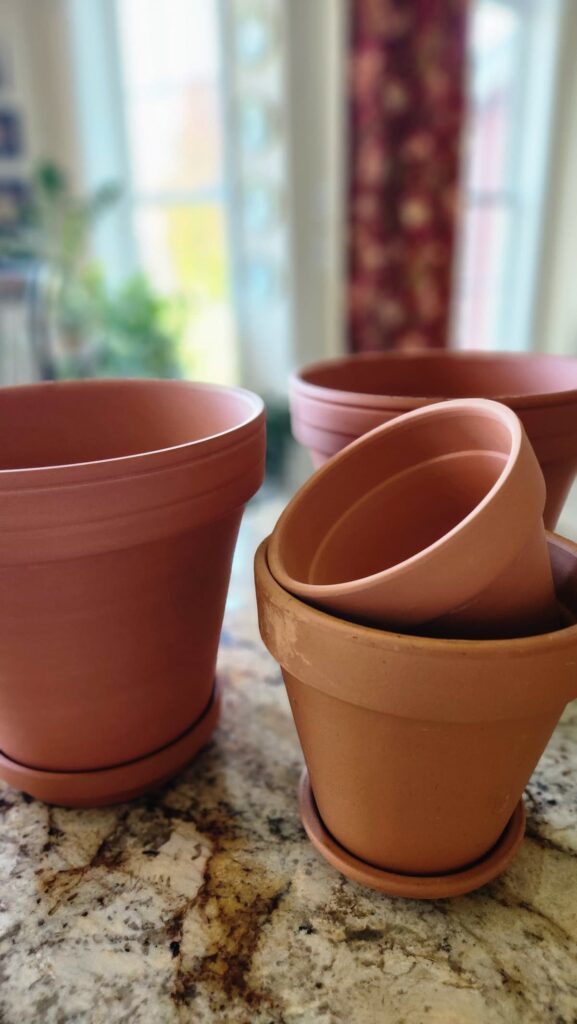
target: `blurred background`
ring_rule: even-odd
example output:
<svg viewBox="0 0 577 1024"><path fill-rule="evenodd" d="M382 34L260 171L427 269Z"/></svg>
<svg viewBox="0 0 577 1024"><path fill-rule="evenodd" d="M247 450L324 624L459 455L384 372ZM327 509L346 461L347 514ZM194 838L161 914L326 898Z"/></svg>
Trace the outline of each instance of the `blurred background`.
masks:
<svg viewBox="0 0 577 1024"><path fill-rule="evenodd" d="M466 348L535 350L577 355L577 189L577 3L568 0L259 0L0 0L0 383L82 376L179 376L241 384L261 392L269 407L271 473L284 472L289 454L286 379L296 365L352 350L453 346Z"/></svg>

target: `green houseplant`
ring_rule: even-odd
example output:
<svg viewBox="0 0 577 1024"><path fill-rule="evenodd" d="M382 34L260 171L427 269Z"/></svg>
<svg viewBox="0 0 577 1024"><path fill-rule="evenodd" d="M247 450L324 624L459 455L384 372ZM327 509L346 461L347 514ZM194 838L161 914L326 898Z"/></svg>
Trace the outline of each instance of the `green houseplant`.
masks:
<svg viewBox="0 0 577 1024"><path fill-rule="evenodd" d="M144 274L135 274L115 288L108 284L102 267L90 255L90 241L93 228L120 199L120 188L112 183L104 184L86 197L76 196L64 171L52 162L42 162L35 168L30 187L30 198L21 227L11 236L2 240L2 254L13 259L33 260L46 269L49 284L44 293L45 314L51 325L51 377L132 376L179 377L179 337L184 322L185 304L183 298L158 294Z"/></svg>

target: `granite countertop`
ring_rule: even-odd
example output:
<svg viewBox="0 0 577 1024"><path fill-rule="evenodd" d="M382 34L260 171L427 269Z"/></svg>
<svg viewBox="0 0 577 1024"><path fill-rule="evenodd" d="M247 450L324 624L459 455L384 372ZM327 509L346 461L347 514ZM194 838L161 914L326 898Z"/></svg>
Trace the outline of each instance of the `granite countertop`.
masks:
<svg viewBox="0 0 577 1024"><path fill-rule="evenodd" d="M305 837L298 818L296 794L302 760L279 671L259 641L252 590L251 557L257 540L267 532L277 511L263 502L250 508L241 537L223 635L221 669L227 680L222 721L209 747L179 779L147 798L104 810L76 811L48 807L7 788L0 789L0 1021L4 1024L150 1024L341 1022L348 1024L575 1024L577 1020L577 710L569 707L527 791L528 831L521 852L503 877L471 896L429 903L387 898L344 880L318 856Z"/></svg>

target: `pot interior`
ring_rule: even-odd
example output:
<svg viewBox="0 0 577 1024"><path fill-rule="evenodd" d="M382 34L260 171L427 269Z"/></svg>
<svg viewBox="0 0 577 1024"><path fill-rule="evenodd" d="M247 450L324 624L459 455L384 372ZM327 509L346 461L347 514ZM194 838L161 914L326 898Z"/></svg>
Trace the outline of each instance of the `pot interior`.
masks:
<svg viewBox="0 0 577 1024"><path fill-rule="evenodd" d="M330 463L299 494L280 521L278 545L285 571L294 579L305 583L327 585L365 578L403 562L429 547L456 527L477 508L505 471L513 443L509 421L482 410L447 409L444 414L394 422L379 433L367 437L352 449L346 449L335 463Z"/></svg>
<svg viewBox="0 0 577 1024"><path fill-rule="evenodd" d="M377 354L327 362L303 370L300 375L302 380L318 387L365 395L443 399L474 397L507 398L564 392L577 389L577 360L570 358L522 355L494 355L450 352L446 353L400 354Z"/></svg>
<svg viewBox="0 0 577 1024"><path fill-rule="evenodd" d="M377 487L343 516L321 544L310 566L308 577L310 583L328 585L361 579L386 570L409 559L438 541L460 523L474 510L497 481L504 467L505 457L496 453L484 452L464 452L417 466Z"/></svg>
<svg viewBox="0 0 577 1024"><path fill-rule="evenodd" d="M201 440L232 430L256 416L257 406L249 394L231 389L199 386L187 381L96 380L55 383L0 389L0 435L2 439L0 470L27 469L98 461L151 452Z"/></svg>

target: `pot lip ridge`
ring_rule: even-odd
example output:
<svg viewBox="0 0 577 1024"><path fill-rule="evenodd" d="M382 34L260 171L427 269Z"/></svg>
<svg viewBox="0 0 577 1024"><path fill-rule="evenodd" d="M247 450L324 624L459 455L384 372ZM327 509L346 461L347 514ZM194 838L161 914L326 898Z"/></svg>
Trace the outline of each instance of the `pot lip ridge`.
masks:
<svg viewBox="0 0 577 1024"><path fill-rule="evenodd" d="M255 430L238 432L239 436L229 441L225 448L214 450L201 449L192 461L187 451L190 445L185 444L164 449L144 452L137 455L88 462L53 465L34 469L0 470L0 492L4 495L14 495L23 497L29 494L37 496L50 491L57 485L61 493L77 493L103 485L118 485L166 479L171 475L189 471L192 463L198 472L208 469L216 459L223 457L235 457L236 465L242 467L237 475L243 475L264 461L264 451L260 451L257 446L263 432L257 418ZM161 464L151 464L155 455L175 455ZM48 474L39 478L36 474L30 477L21 475L27 473L37 474L41 468ZM88 478L84 478L81 471L88 468L93 470ZM139 458L139 462L126 465L130 458ZM250 458L246 458L244 447L250 452ZM73 475L73 471L78 468L80 472ZM221 435L213 435L218 439Z"/></svg>
<svg viewBox="0 0 577 1024"><path fill-rule="evenodd" d="M321 594L353 595L382 581L394 581L418 565L424 565L435 559L439 551L445 552L448 547L461 544L471 527L482 530L485 514L500 499L500 493L513 487L516 471L525 476L519 457L523 450L523 440L528 448L522 425L512 409L490 399L456 399L431 406L421 407L385 423L364 434L334 455L307 480L283 511L271 535L268 554L268 561L274 576L284 589L291 590L296 583L300 594L313 600L319 600ZM333 473L334 467L358 458L359 449L368 447L383 434L401 433L416 420L425 421L431 417L445 417L449 419L463 410L483 413L493 419L498 418L509 430L511 442L504 466L495 482L475 507L457 524L431 544L395 565L367 576L356 579L322 584L293 579L285 568L281 551L283 531L287 522L302 508L310 493L319 486L319 481ZM516 546L520 546L524 534L520 530L517 534ZM542 495L543 508L545 503L545 486L541 475ZM507 494L507 503L512 497Z"/></svg>
<svg viewBox="0 0 577 1024"><path fill-rule="evenodd" d="M450 653L456 656L463 655L484 660L488 658L501 659L505 653L512 655L530 657L538 653L568 646L577 647L577 622L558 630L522 637L494 639L473 639L429 637L361 624L321 610L289 592L275 578L268 563L268 550L272 534L260 543L255 554L255 575L268 592L268 599L282 609L287 618L309 618L320 630L339 633L345 636L353 631L358 639L373 647L394 648L403 648L431 657L445 657ZM550 531L546 531L548 543L569 550L577 561L577 543Z"/></svg>
<svg viewBox="0 0 577 1024"><path fill-rule="evenodd" d="M559 356L551 353L487 352L480 349L460 350L426 350L413 353L401 352L368 352L317 361L294 371L289 378L289 393L297 396L301 394L322 402L331 402L336 405L357 405L378 410L412 409L416 400L421 405L438 403L449 400L444 395L408 395L398 394L378 395L368 392L354 392L319 384L309 380L309 376L320 370L356 362L409 362L413 357L432 361L440 361L448 357L451 361L464 363L475 360L486 362L503 362L507 360L523 362L538 362L543 361L575 363L575 358L568 356ZM516 410L570 404L577 401L577 387L555 391L520 394L515 393L483 396L488 400L504 403Z"/></svg>
<svg viewBox="0 0 577 1024"><path fill-rule="evenodd" d="M87 380L44 381L35 383L0 387L0 399L3 393L37 389L54 390L72 390L79 387L88 390L104 390L106 386L123 385L130 387L146 384L152 385L157 384L168 385L172 383L189 386L191 390L233 395L244 400L247 408L247 416L228 429L193 440L157 449L149 449L125 455L67 463L55 463L45 466L26 466L14 468L0 468L0 484L8 480L22 478L28 474L38 477L39 485L43 475L62 471L79 472L90 467L117 467L121 464L137 467L139 462L149 457L172 453L193 454L221 442L225 443L241 431L250 432L252 428L258 431L265 421L265 406L262 398L248 389L210 383L166 378L99 378Z"/></svg>

